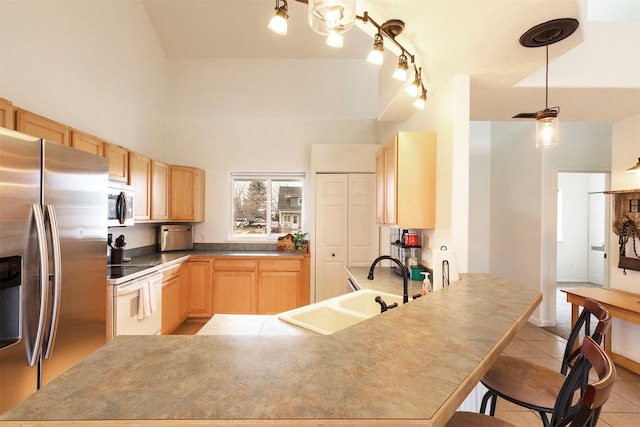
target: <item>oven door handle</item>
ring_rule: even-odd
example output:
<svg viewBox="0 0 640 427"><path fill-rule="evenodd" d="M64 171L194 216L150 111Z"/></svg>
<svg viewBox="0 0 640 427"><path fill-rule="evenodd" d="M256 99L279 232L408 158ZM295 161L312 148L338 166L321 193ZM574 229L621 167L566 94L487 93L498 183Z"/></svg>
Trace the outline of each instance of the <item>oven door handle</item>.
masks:
<svg viewBox="0 0 640 427"><path fill-rule="evenodd" d="M126 219L127 207L127 198L125 192L120 192L117 197L116 202L116 218L120 224L124 224Z"/></svg>

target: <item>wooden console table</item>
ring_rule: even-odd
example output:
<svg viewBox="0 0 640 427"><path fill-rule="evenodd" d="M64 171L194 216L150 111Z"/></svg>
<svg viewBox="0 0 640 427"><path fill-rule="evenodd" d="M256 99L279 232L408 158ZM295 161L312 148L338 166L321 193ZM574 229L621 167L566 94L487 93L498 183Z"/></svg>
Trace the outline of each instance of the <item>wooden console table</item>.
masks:
<svg viewBox="0 0 640 427"><path fill-rule="evenodd" d="M572 303L572 323L574 325L579 315L578 306L584 306L584 300L588 297L600 303L610 311L612 317L636 324L640 324L640 295L615 289L595 288L571 288L561 290L567 294L567 302ZM615 363L640 375L640 363L618 354L612 352L611 347L612 328L611 327L604 337L605 350L611 357Z"/></svg>

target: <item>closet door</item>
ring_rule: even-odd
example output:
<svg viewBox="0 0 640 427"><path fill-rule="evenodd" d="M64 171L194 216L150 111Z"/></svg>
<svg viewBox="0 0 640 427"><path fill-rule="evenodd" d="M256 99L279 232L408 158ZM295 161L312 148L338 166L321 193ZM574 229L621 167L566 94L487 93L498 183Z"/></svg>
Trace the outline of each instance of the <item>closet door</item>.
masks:
<svg viewBox="0 0 640 427"><path fill-rule="evenodd" d="M347 266L369 267L374 259L379 255L379 229L375 222L376 202L376 177L372 174L348 174L348 243Z"/></svg>
<svg viewBox="0 0 640 427"><path fill-rule="evenodd" d="M347 292L345 265L347 261L348 195L348 174L316 174L316 181L316 301L321 301Z"/></svg>

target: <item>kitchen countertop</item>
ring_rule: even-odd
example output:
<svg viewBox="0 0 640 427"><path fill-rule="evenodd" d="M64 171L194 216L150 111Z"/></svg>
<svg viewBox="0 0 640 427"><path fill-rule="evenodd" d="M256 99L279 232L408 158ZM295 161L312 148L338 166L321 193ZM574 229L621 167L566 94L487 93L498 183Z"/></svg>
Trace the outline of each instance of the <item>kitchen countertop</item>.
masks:
<svg viewBox="0 0 640 427"><path fill-rule="evenodd" d="M442 426L463 401L541 301L540 292L485 274L467 274L450 286L328 336L312 334L242 336L226 335L162 336L119 336L36 393L2 415L1 420L31 420L22 425L52 425L64 420L89 420L101 425L135 420L136 424L159 425L210 425L247 424L424 425ZM375 289L378 279L359 286ZM383 287L383 274L377 274ZM403 281L397 277L400 289Z"/></svg>

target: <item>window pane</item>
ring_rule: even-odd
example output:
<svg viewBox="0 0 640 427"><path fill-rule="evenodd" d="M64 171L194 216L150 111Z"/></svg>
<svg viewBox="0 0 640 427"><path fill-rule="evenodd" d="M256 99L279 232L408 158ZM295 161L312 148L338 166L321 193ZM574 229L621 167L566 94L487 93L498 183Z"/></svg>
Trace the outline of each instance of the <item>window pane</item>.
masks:
<svg viewBox="0 0 640 427"><path fill-rule="evenodd" d="M283 235L300 231L303 221L303 194L304 175L288 179L266 177L240 176L232 174L233 238L240 240L274 240Z"/></svg>

